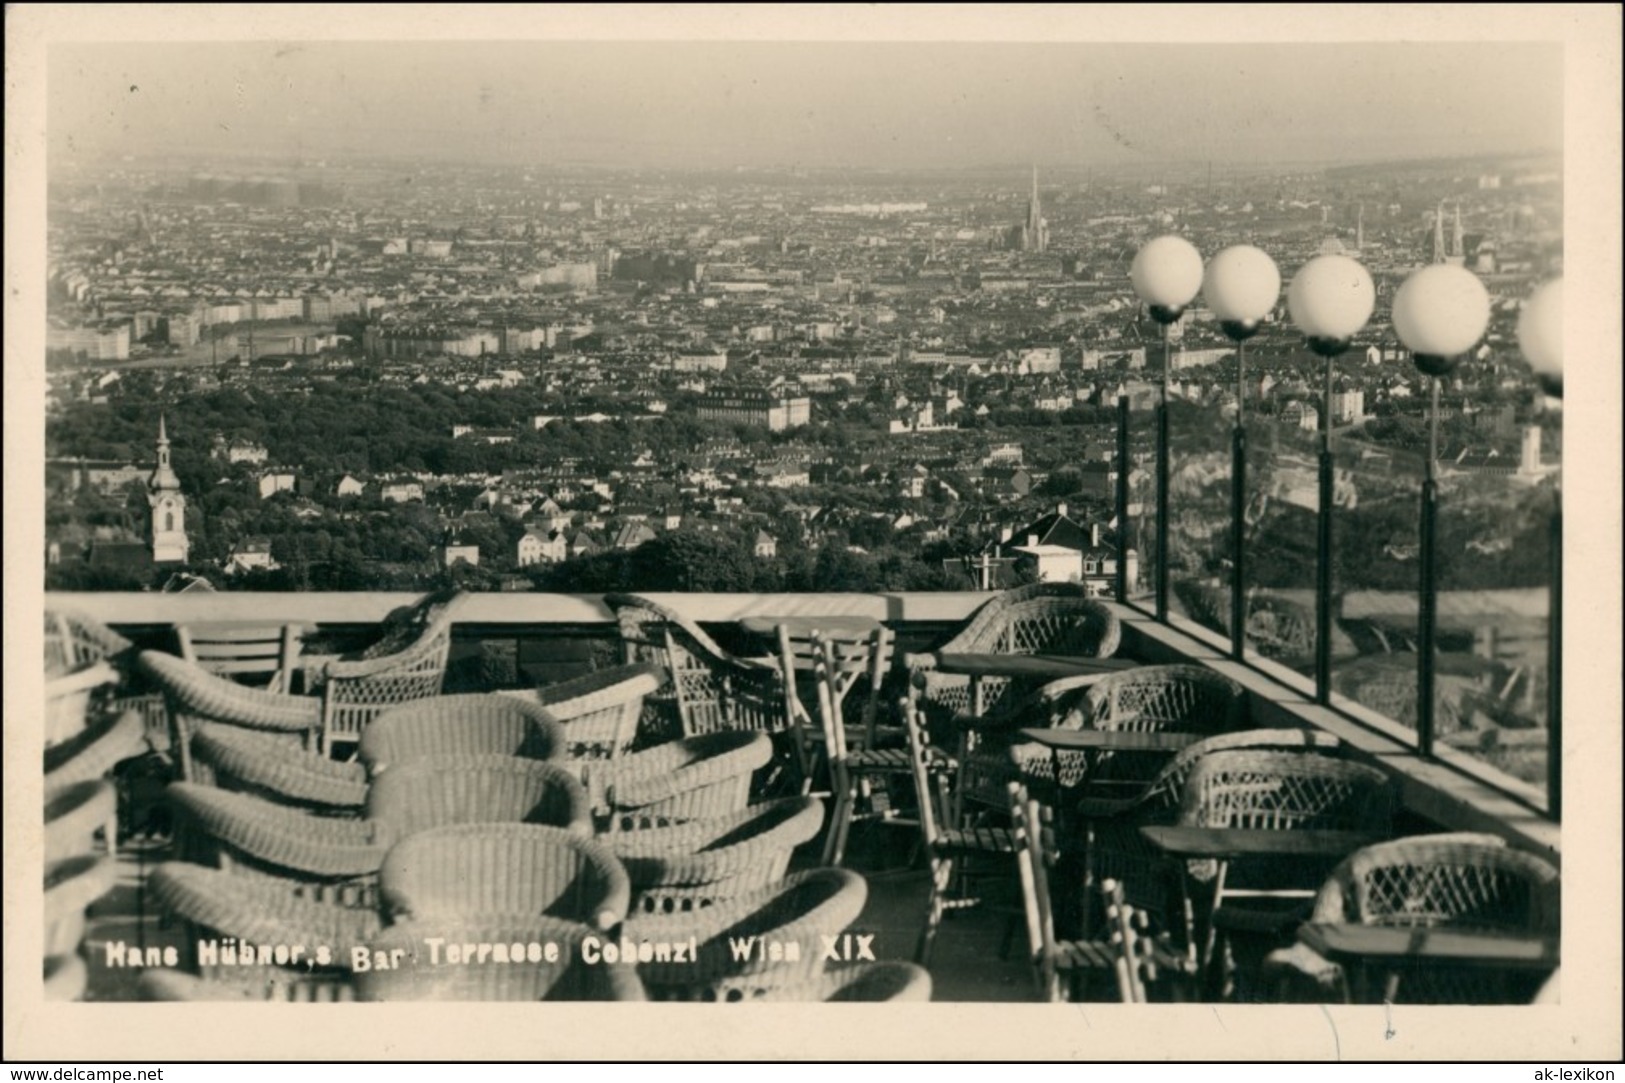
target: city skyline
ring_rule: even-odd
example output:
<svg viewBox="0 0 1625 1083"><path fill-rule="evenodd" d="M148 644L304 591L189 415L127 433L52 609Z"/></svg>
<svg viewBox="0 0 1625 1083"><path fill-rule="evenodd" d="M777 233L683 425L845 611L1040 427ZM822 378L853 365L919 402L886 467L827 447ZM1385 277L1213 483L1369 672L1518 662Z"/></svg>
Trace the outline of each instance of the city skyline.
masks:
<svg viewBox="0 0 1625 1083"><path fill-rule="evenodd" d="M427 159L630 168L931 168L1036 163L1047 169L1142 168L1205 161L1232 166L1552 152L1562 150L1563 59L1556 43L1036 44L1001 42L369 42L54 43L48 50L47 139L53 161L174 151L298 160L413 154Z"/></svg>

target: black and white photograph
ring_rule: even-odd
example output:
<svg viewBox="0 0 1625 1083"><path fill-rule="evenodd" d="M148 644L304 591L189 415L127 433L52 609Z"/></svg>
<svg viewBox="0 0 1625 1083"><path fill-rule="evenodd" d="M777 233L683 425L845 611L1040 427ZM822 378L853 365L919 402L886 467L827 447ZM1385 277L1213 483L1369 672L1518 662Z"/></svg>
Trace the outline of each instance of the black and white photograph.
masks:
<svg viewBox="0 0 1625 1083"><path fill-rule="evenodd" d="M837 5L205 6L37 4L6 10L6 1059L895 1059L1614 1062L1620 1059L1620 10L1606 5Z"/></svg>

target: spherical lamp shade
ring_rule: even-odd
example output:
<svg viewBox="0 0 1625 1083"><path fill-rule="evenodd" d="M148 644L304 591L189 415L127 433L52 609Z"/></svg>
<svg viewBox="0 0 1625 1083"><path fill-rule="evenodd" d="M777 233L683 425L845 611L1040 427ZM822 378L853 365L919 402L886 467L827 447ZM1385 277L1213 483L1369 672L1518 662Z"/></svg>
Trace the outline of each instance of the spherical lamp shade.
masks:
<svg viewBox="0 0 1625 1083"><path fill-rule="evenodd" d="M1318 352L1335 353L1346 347L1349 339L1364 327L1375 307L1375 289L1367 270L1354 259L1339 254L1316 257L1299 269L1288 288L1288 309L1293 322Z"/></svg>
<svg viewBox="0 0 1625 1083"><path fill-rule="evenodd" d="M1486 290L1477 277L1462 267L1446 264L1437 264L1419 270L1406 279L1395 295L1392 307L1392 320L1395 331L1403 344L1412 351L1418 368L1432 375L1441 375L1452 367L1457 359L1471 350L1484 335L1490 316L1490 301Z"/></svg>
<svg viewBox="0 0 1625 1083"><path fill-rule="evenodd" d="M1542 286L1525 302L1520 313L1517 330L1520 348L1547 394L1562 397L1563 358L1562 279L1557 279Z"/></svg>
<svg viewBox="0 0 1625 1083"><path fill-rule="evenodd" d="M1260 249L1247 245L1238 245L1224 249L1209 261L1203 278L1202 295L1229 337L1240 339L1252 334L1279 299L1281 284L1279 271L1274 261Z"/></svg>
<svg viewBox="0 0 1625 1083"><path fill-rule="evenodd" d="M1203 264L1199 252L1187 241L1175 235L1167 235L1148 241L1137 253L1130 267L1130 278L1137 295L1151 308L1153 316L1161 322L1172 322L1197 295L1202 286Z"/></svg>

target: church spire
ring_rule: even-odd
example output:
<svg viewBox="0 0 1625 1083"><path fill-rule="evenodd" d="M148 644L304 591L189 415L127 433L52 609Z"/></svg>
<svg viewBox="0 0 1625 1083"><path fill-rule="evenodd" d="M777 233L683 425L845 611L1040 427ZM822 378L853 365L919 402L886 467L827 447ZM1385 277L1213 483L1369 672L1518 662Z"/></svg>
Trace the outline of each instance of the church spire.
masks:
<svg viewBox="0 0 1625 1083"><path fill-rule="evenodd" d="M161 413L157 442L157 466L149 481L149 488L153 490L179 491L180 486L179 480L172 467L171 461L170 442L167 436L165 416Z"/></svg>
<svg viewBox="0 0 1625 1083"><path fill-rule="evenodd" d="M1022 247L1027 251L1042 252L1047 249L1047 227L1043 218L1039 193L1037 168L1035 163L1032 168L1032 185L1027 218L1022 239L1023 243Z"/></svg>

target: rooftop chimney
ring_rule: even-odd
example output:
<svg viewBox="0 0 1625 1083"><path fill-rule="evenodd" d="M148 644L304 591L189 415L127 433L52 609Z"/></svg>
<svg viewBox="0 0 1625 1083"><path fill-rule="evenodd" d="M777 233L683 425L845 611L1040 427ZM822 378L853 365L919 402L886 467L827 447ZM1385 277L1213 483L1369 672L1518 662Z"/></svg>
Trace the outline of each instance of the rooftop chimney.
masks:
<svg viewBox="0 0 1625 1083"><path fill-rule="evenodd" d="M1068 510L1068 505L1064 502L1059 502L1057 505L1057 515L1063 518L1067 516Z"/></svg>
<svg viewBox="0 0 1625 1083"><path fill-rule="evenodd" d="M1090 527L1091 548L1097 548L1100 546L1100 525L1097 523L1092 523Z"/></svg>
<svg viewBox="0 0 1625 1083"><path fill-rule="evenodd" d="M1038 542L1038 536L1035 534L1027 534L1026 543L1029 547L1037 546Z"/></svg>

